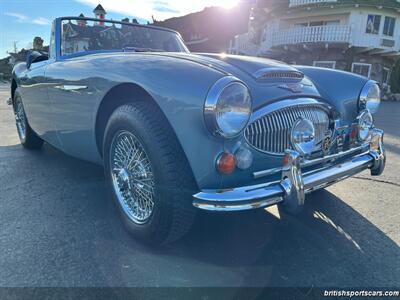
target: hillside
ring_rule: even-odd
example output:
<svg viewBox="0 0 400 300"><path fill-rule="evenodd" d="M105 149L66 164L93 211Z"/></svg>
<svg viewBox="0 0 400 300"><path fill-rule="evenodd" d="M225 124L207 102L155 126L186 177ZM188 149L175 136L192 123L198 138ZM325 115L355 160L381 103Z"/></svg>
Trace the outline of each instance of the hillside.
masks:
<svg viewBox="0 0 400 300"><path fill-rule="evenodd" d="M161 21L154 21L153 25L169 28L178 31L182 36L191 51L202 52L219 52L226 51L229 45L229 41L236 35L247 32L250 8L250 1L242 1L235 7L228 9L217 7L208 7L199 12L193 13L180 17L176 17Z"/></svg>

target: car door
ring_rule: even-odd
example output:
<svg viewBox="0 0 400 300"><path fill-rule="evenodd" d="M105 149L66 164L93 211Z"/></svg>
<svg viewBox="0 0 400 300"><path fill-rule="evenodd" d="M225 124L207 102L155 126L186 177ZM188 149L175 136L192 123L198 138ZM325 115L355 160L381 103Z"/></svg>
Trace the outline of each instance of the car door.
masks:
<svg viewBox="0 0 400 300"><path fill-rule="evenodd" d="M90 82L94 80L91 73L91 65L86 61L85 57L67 57L64 53L67 41L63 36L67 31L70 22L61 18L55 21L55 28L56 32L53 47L55 55L55 61L49 65L46 71L47 88L49 100L52 110L51 118L50 122L55 130L62 149L65 153L79 158L96 162L101 162L97 147L94 131L94 127L96 115L96 109L100 91ZM74 32L72 35L76 37Z"/></svg>
<svg viewBox="0 0 400 300"><path fill-rule="evenodd" d="M19 78L20 82L19 89L22 95L23 103L29 125L41 138L59 148L59 142L52 121L52 108L49 101L47 90L47 82L45 74L47 66L52 63L52 60L45 60L47 61L33 62L26 70L22 72Z"/></svg>
<svg viewBox="0 0 400 300"><path fill-rule="evenodd" d="M83 77L75 59L58 60L47 69L47 77L49 82L48 89L49 96L53 110L52 118L60 141L64 152L71 155L85 159L92 160L95 156L93 152L94 124L95 110L96 106L92 88L88 83L88 79Z"/></svg>

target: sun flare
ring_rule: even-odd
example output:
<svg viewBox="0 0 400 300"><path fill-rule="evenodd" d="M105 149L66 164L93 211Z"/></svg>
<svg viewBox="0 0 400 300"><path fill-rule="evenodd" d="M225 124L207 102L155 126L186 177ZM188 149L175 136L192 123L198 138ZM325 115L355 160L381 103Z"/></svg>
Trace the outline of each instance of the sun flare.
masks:
<svg viewBox="0 0 400 300"><path fill-rule="evenodd" d="M228 9L232 8L238 4L238 0L218 0L220 1L215 1L216 6L220 6L224 8Z"/></svg>

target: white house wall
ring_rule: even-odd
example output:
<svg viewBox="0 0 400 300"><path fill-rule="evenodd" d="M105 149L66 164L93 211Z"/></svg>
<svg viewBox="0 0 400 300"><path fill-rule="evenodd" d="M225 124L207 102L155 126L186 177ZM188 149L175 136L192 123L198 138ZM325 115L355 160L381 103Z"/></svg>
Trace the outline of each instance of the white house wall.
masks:
<svg viewBox="0 0 400 300"><path fill-rule="evenodd" d="M400 14L393 11L382 9L381 10L377 9L370 8L366 9L362 8L352 10L349 22L352 28L351 43L352 45L360 47L367 47L376 48L391 49L399 51L400 47ZM366 28L368 16L370 14L382 15L379 34L370 34L366 33ZM384 19L385 16L393 17L396 18L395 31L393 37L383 35ZM381 42L382 38L395 40L395 47L385 47L381 46Z"/></svg>
<svg viewBox="0 0 400 300"><path fill-rule="evenodd" d="M339 20L341 25L347 25L348 23L350 12L345 10L334 10L336 11L324 12L321 16L321 11L313 13L309 12L308 14L296 14L296 16L290 17L285 17L281 19L280 24L280 29L285 29L293 27L295 24L300 23L314 22L323 21L330 21Z"/></svg>

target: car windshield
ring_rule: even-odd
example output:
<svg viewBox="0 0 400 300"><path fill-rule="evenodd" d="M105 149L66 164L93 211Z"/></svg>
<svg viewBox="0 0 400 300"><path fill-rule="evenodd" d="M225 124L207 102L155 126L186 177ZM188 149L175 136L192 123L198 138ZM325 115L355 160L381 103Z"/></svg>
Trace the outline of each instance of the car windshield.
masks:
<svg viewBox="0 0 400 300"><path fill-rule="evenodd" d="M100 20L96 21L81 19L65 19L62 21L61 42L61 55L69 55L90 52L113 51L121 51L144 52L152 51L163 52L189 52L179 35L174 32L144 25L140 26L133 24Z"/></svg>

